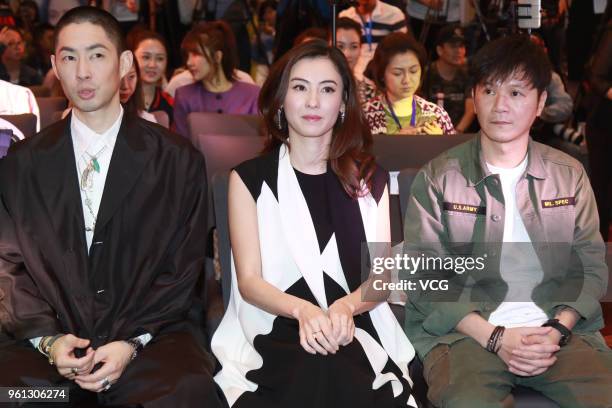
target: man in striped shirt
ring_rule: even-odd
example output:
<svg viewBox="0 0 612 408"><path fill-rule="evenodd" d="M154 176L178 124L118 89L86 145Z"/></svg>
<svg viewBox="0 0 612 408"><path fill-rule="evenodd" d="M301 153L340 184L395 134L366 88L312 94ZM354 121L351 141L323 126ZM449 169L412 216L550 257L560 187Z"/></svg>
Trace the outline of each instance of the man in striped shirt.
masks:
<svg viewBox="0 0 612 408"><path fill-rule="evenodd" d="M407 32L407 22L404 13L398 8L378 0L358 0L357 5L343 11L339 15L339 17L347 17L359 23L362 28L362 41L360 57L354 69L354 73L357 79L362 79L363 73L367 65L372 58L379 42L388 34L394 32Z"/></svg>

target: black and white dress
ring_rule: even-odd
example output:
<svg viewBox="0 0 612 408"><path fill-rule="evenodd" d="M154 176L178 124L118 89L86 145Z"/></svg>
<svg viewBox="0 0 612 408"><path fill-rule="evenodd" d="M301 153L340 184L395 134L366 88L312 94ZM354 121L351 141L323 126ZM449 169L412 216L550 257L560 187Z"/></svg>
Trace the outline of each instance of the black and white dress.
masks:
<svg viewBox="0 0 612 408"><path fill-rule="evenodd" d="M230 303L221 323L212 340L212 350L223 367L215 377L231 407L352 407L416 407L407 366L414 356L414 349L386 303L381 303L371 311L354 317L356 329L353 341L333 355L310 355L299 344L299 326L297 320L273 315L243 300L237 288L235 268L232 261L232 287ZM285 145L272 152L242 164L235 169L256 201L263 278L284 292L308 300L325 310L336 300L357 289L361 283L361 243L389 241L389 214L379 210L379 203L386 191L386 174L379 168L374 176L370 193L357 200L349 198L331 168L323 175L306 175L293 169Z"/></svg>

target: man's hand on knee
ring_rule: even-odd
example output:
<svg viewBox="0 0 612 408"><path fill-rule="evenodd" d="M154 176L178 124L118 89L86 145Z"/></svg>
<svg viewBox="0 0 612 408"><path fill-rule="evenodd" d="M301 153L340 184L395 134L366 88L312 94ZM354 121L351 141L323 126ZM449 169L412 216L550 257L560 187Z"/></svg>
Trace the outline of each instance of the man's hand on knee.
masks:
<svg viewBox="0 0 612 408"><path fill-rule="evenodd" d="M75 378L76 383L83 389L95 392L101 392L109 389L112 384L116 383L131 360L135 349L125 341L116 341L107 344L95 350L95 355L93 360L94 364L102 363L102 365L96 372L83 376L79 376Z"/></svg>
<svg viewBox="0 0 612 408"><path fill-rule="evenodd" d="M71 380L80 375L89 374L94 366L94 351L91 347L87 348L86 355L80 358L75 357L75 349L84 349L90 344L90 340L79 338L71 334L67 334L59 338L55 341L49 354L56 367L59 374Z"/></svg>
<svg viewBox="0 0 612 408"><path fill-rule="evenodd" d="M535 343L535 339L542 339L550 334L550 327L539 327L527 328L523 327L519 328L506 329L498 355L507 365L509 371L516 375L525 376L532 376L540 374L544 372L555 363L556 359L554 354L559 348L557 344L541 343ZM524 340L529 338L533 339L526 344Z"/></svg>

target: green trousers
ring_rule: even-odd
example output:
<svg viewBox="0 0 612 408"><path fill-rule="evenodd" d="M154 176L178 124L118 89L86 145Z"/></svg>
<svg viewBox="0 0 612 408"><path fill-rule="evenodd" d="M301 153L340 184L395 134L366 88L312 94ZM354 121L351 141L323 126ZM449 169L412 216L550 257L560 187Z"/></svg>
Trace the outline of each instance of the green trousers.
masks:
<svg viewBox="0 0 612 408"><path fill-rule="evenodd" d="M450 345L439 344L428 353L424 361L424 376L429 387L428 398L436 407L464 408L514 407L514 402L511 393L512 388L520 385L537 390L555 402L561 407L574 408L587 407L608 408L612 407L612 352L607 346L599 333L582 335L574 334L570 342L558 351L556 363L542 374L530 377L517 376L508 371L506 365L498 356L487 351L471 338L461 340Z"/></svg>

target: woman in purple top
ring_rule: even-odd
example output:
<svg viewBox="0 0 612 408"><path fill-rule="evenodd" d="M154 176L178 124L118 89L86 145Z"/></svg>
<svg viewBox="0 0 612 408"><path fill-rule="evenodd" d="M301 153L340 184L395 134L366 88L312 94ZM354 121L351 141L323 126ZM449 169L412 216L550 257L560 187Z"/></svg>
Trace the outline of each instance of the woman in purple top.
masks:
<svg viewBox="0 0 612 408"><path fill-rule="evenodd" d="M175 95L174 115L175 131L184 136L188 137L187 115L192 112L213 112L229 114L257 114L258 110L257 101L260 89L258 86L238 81L233 77L233 72L236 65L236 43L230 28L226 23L218 21L203 24L189 32L181 44L181 48L187 59L187 67L193 76L196 82L192 84L178 88Z"/></svg>

